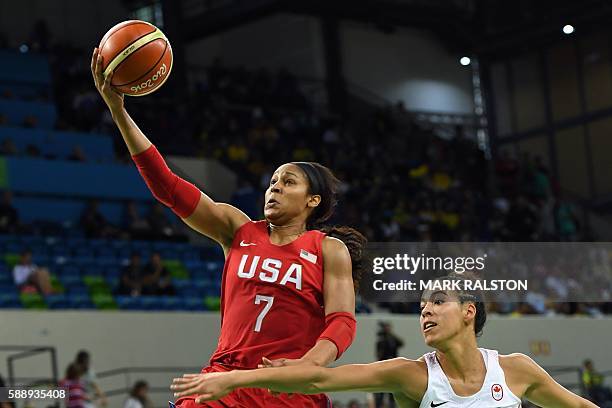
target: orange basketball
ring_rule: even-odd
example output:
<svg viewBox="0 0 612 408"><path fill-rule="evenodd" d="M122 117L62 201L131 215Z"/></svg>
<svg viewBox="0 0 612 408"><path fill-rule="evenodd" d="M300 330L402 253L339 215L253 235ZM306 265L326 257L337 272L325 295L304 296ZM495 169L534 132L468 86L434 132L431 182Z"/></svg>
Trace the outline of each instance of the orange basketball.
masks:
<svg viewBox="0 0 612 408"><path fill-rule="evenodd" d="M167 79L172 69L173 58L171 46L164 34L156 27L148 22L136 20L129 20L118 24L111 28L103 37L99 46L99 51L103 58L103 70L105 77L113 70L111 83L114 88L125 94L133 96L140 96L149 94L161 87Z"/></svg>

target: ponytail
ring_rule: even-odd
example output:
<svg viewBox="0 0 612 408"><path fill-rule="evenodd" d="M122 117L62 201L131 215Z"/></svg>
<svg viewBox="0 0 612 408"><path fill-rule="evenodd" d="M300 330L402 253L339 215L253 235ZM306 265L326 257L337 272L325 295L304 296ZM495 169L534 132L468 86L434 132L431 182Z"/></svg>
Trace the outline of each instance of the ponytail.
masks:
<svg viewBox="0 0 612 408"><path fill-rule="evenodd" d="M365 236L355 229L347 226L325 226L319 229L328 236L341 240L346 246L349 252L351 259L352 273L355 291L359 290L359 285L363 271L363 251L367 242Z"/></svg>
<svg viewBox="0 0 612 408"><path fill-rule="evenodd" d="M355 291L358 290L363 270L363 251L367 241L364 235L352 228L345 226L324 226L323 223L327 221L333 214L338 201L337 196L340 182L334 175L330 169L316 162L292 162L291 164L295 165L300 168L308 180L309 186L309 193L315 195L320 195L321 199L318 206L316 206L306 221L306 227L308 230L317 229L331 237L341 240L347 246L351 259L353 280Z"/></svg>

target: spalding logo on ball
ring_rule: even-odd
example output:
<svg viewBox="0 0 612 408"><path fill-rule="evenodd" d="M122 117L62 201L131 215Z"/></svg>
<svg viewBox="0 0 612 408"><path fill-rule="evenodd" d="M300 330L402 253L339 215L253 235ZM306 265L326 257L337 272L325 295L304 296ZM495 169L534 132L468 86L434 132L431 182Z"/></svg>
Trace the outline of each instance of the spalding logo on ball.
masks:
<svg viewBox="0 0 612 408"><path fill-rule="evenodd" d="M99 51L103 58L103 71L105 79L112 71L111 85L119 92L133 96L141 96L149 94L161 87L167 79L171 71L173 60L172 50L169 41L159 29L148 22L137 20L130 20L117 24L106 33L100 42Z"/></svg>

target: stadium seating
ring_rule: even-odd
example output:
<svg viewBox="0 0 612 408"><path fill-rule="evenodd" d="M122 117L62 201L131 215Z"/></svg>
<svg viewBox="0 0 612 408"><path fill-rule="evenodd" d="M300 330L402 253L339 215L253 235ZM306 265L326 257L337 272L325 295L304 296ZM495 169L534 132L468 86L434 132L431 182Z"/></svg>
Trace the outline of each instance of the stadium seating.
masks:
<svg viewBox="0 0 612 408"><path fill-rule="evenodd" d="M33 127L45 129L53 129L57 118L57 113L55 105L46 102L5 99L0 99L0 114L5 115L9 125L16 126L27 124Z"/></svg>
<svg viewBox="0 0 612 408"><path fill-rule="evenodd" d="M33 86L48 87L51 85L51 75L48 61L46 57L38 54L31 53L27 54L19 53L15 51L5 50L0 50L0 60L2 60L0 67L0 82L30 84Z"/></svg>
<svg viewBox="0 0 612 408"><path fill-rule="evenodd" d="M49 64L47 59L41 55L29 53L25 54L7 50L0 50L0 59L2 63L0 66L0 95L9 95L26 99L34 98L42 96L49 97L51 93L51 76Z"/></svg>
<svg viewBox="0 0 612 408"><path fill-rule="evenodd" d="M0 127L0 144L8 139L13 142L17 150L17 154L23 154L29 146L35 146L39 151L41 156L46 158L61 159L68 159L76 147L81 148L87 160L97 162L112 162L114 159L114 154L112 141L109 136L75 132L25 128L10 126Z"/></svg>
<svg viewBox="0 0 612 408"><path fill-rule="evenodd" d="M0 235L0 253L6 254L0 259L0 308L55 309L143 310L186 311L217 310L219 306L220 278L223 266L222 254L218 249L206 247L196 247L186 243L86 239L79 237L68 238L4 235ZM163 262L172 277L177 296L114 296L112 292L117 285L123 266L127 264L129 256L134 250L142 254L160 251L173 257ZM34 293L19 293L12 280L12 268L18 261L18 253L27 248L33 250L33 257L37 264L48 267L51 273L53 285L57 293L44 297Z"/></svg>

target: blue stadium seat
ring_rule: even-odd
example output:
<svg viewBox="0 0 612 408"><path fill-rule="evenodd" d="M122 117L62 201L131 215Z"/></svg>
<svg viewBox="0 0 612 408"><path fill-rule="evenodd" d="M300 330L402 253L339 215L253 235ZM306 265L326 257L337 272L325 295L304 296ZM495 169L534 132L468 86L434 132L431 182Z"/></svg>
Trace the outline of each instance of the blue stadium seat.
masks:
<svg viewBox="0 0 612 408"><path fill-rule="evenodd" d="M183 253L181 258L183 262L201 261L201 257L199 251L195 249L193 249L187 251Z"/></svg>
<svg viewBox="0 0 612 408"><path fill-rule="evenodd" d="M48 194L56 196L79 196L84 198L131 199L145 201L152 201L151 193L133 165L127 165L112 163L86 163L23 157L6 157L6 180L14 192L34 194ZM39 169L45 167L45 177L40 177ZM109 183L108 180L121 180L121 183Z"/></svg>
<svg viewBox="0 0 612 408"><path fill-rule="evenodd" d="M78 309L94 309L95 307L92 302L89 295L85 293L75 293L69 292L71 293L67 293L66 298L68 304L71 308Z"/></svg>
<svg viewBox="0 0 612 408"><path fill-rule="evenodd" d="M161 302L160 297L154 296L141 296L136 299L138 299L136 303L137 303L140 309L145 310L160 310L161 308Z"/></svg>
<svg viewBox="0 0 612 408"><path fill-rule="evenodd" d="M187 288L177 289L177 291L181 297L193 297L204 296L204 292L201 291L194 287L185 287Z"/></svg>
<svg viewBox="0 0 612 408"><path fill-rule="evenodd" d="M14 283L12 279L12 277L10 277L10 281L9 282L0 284L0 294L13 294L13 293L17 294L18 292L17 288Z"/></svg>
<svg viewBox="0 0 612 408"><path fill-rule="evenodd" d="M197 311L202 311L206 310L202 297L188 297L186 298L182 298L182 305L184 310Z"/></svg>
<svg viewBox="0 0 612 408"><path fill-rule="evenodd" d="M51 257L55 259L60 258L65 258L70 255L70 251L67 247L60 244L57 244L50 248L50 253Z"/></svg>
<svg viewBox="0 0 612 408"><path fill-rule="evenodd" d="M160 310L165 310L170 311L181 310L183 305L183 304L180 298L176 296L162 296L160 297L159 298L159 303L158 303L161 308Z"/></svg>
<svg viewBox="0 0 612 408"><path fill-rule="evenodd" d="M92 265L96 263L96 261L95 257L91 256L76 256L74 257L73 257L71 262L76 266L77 266L82 269L86 269L90 267Z"/></svg>
<svg viewBox="0 0 612 408"><path fill-rule="evenodd" d="M8 99L0 99L0 113L7 116L9 125L16 126L22 126L26 118L32 116L37 119L35 125L36 128L51 129L55 126L57 115L57 111L55 105L51 103L32 101L28 101Z"/></svg>
<svg viewBox="0 0 612 408"><path fill-rule="evenodd" d="M116 253L117 251L109 244L104 245L106 246L101 246L97 248L95 248L95 252L97 257L116 257Z"/></svg>
<svg viewBox="0 0 612 408"><path fill-rule="evenodd" d="M21 253L26 247L25 245L19 242L8 242L5 247L6 248L6 252L11 253Z"/></svg>
<svg viewBox="0 0 612 408"><path fill-rule="evenodd" d="M16 293L10 293L0 292L0 308L21 308L23 307L18 294Z"/></svg>
<svg viewBox="0 0 612 408"><path fill-rule="evenodd" d="M68 284L64 284L64 288L65 288L67 294L72 295L83 295L87 296L88 294L88 289L86 285L80 281L78 282L72 282Z"/></svg>
<svg viewBox="0 0 612 408"><path fill-rule="evenodd" d="M74 288L78 286L82 285L82 279L80 275L80 274L63 274L59 276L60 283L61 282L67 290L73 291L78 289L68 289L70 288ZM80 287L78 290L80 291Z"/></svg>
<svg viewBox="0 0 612 408"><path fill-rule="evenodd" d="M24 54L16 51L8 50L0 50L0 59L3 63L0 66L0 82L7 83L17 82L20 83L26 83L43 87L50 87L51 83L51 75L49 63L47 57L41 54L32 53Z"/></svg>
<svg viewBox="0 0 612 408"><path fill-rule="evenodd" d="M112 162L114 158L114 152L112 140L109 136L98 135L94 135L83 133L14 127L10 126L2 126L0 129L0 143L7 139L11 140L19 153L25 153L28 146L36 146L39 150L42 157L66 160L72 155L75 147L80 147L88 161L100 162Z"/></svg>
<svg viewBox="0 0 612 408"><path fill-rule="evenodd" d="M205 262L205 268L209 275L215 277L219 277L222 275L224 264L224 262L220 261L209 261Z"/></svg>
<svg viewBox="0 0 612 408"><path fill-rule="evenodd" d="M138 310L142 308L141 302L138 297L126 296L121 295L115 297L116 302L119 308L123 310Z"/></svg>
<svg viewBox="0 0 612 408"><path fill-rule="evenodd" d="M120 260L113 255L114 256L98 256L96 259L97 264L104 267L115 266L120 264Z"/></svg>
<svg viewBox="0 0 612 408"><path fill-rule="evenodd" d="M100 264L91 264L87 269L83 271L83 275L86 276L104 276L105 272L105 271L104 267Z"/></svg>
<svg viewBox="0 0 612 408"><path fill-rule="evenodd" d="M45 296L45 301L49 308L50 309L67 309L71 307L71 303L68 300L67 296L63 294L56 294L52 295Z"/></svg>

